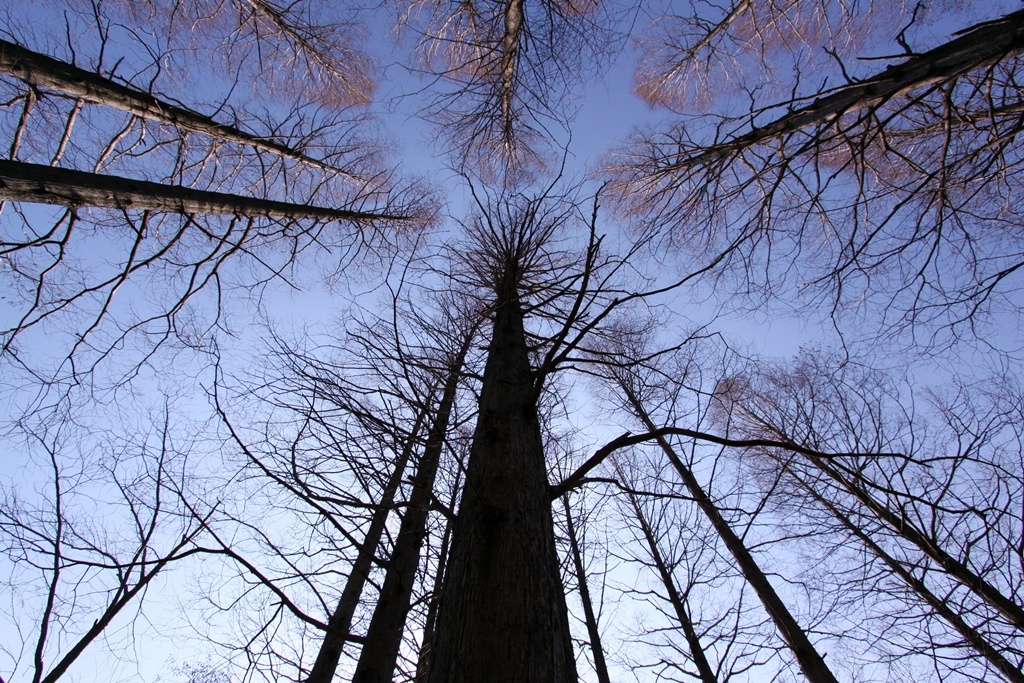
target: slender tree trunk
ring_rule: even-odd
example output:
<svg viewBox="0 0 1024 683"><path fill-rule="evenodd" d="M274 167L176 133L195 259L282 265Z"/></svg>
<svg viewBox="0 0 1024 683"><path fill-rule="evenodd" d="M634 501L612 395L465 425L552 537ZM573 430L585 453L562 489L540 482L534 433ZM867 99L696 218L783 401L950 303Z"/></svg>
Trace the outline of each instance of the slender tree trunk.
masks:
<svg viewBox="0 0 1024 683"><path fill-rule="evenodd" d="M88 206L158 211L187 214L211 214L336 221L407 220L406 216L357 211L276 201L157 183L114 176L13 161L0 160L0 199L75 207Z"/></svg>
<svg viewBox="0 0 1024 683"><path fill-rule="evenodd" d="M665 438L658 436L657 442L677 472L692 497L703 512L735 559L746 580L758 596L783 639L793 653L801 669L811 683L838 683L837 679L776 592L770 582L740 538L735 533L710 497L706 493L692 473ZM658 430L633 391L623 384L623 389L638 418L652 431Z"/></svg>
<svg viewBox="0 0 1024 683"><path fill-rule="evenodd" d="M146 92L120 84L97 74L0 39L0 71L32 85L65 93L89 102L97 103L128 112L141 118L170 124L183 129L207 134L213 137L247 145L331 170L340 171L323 162L311 158L284 144L250 134L236 127L219 123L211 118L155 97Z"/></svg>
<svg viewBox="0 0 1024 683"><path fill-rule="evenodd" d="M354 683L391 683L393 677L420 559L423 542L426 535L428 514L433 500L434 482L448 432L450 417L454 403L465 357L475 333L475 329L468 332L461 348L451 363L440 401L427 437L427 442L413 481L412 492L389 560L385 577L353 678Z"/></svg>
<svg viewBox="0 0 1024 683"><path fill-rule="evenodd" d="M395 497L400 485L427 413L425 407L418 415L393 471L386 484L379 504L375 510L337 606L328 622L328 629L306 683L330 683L333 679L345 644L350 638L351 623L370 573Z"/></svg>
<svg viewBox="0 0 1024 683"><path fill-rule="evenodd" d="M577 680L565 598L555 546L551 503L521 309L517 295L499 297L479 401L479 410L460 508L454 525L453 538L427 680L433 683L492 683L499 681L539 683L569 683Z"/></svg>
<svg viewBox="0 0 1024 683"><path fill-rule="evenodd" d="M599 683L611 683L605 659L596 616L594 612L592 600L586 579L586 572L567 495L562 497L567 523L567 534L569 540L588 632L595 668Z"/></svg>
<svg viewBox="0 0 1024 683"><path fill-rule="evenodd" d="M685 603L676 586L674 578L661 553L654 534L642 510L634 493L627 493L634 514L639 523L651 556L686 639L698 671L701 683L718 683L718 678L711 666L694 625L686 608Z"/></svg>
<svg viewBox="0 0 1024 683"><path fill-rule="evenodd" d="M436 626L436 622L450 544L452 527L452 519L446 521L439 551L438 562L424 625L422 638L420 644L417 667L416 679L417 683L425 682L428 672L429 657L431 652ZM457 476L455 490L458 490L458 485L461 478ZM454 508L455 502L453 497L452 508Z"/></svg>
<svg viewBox="0 0 1024 683"><path fill-rule="evenodd" d="M1012 663L980 633L966 622L944 599L936 595L917 577L870 538L864 530L798 476L791 472L810 497L827 509L843 526L852 535L859 540L940 617L945 620L974 649L981 655L1010 683L1024 683L1024 672Z"/></svg>
<svg viewBox="0 0 1024 683"><path fill-rule="evenodd" d="M523 30L524 16L524 0L507 0L505 8L504 34L502 40L501 56L502 64L501 71L500 102L502 129L506 143L514 137L514 126L516 122L515 101L517 89L521 35Z"/></svg>

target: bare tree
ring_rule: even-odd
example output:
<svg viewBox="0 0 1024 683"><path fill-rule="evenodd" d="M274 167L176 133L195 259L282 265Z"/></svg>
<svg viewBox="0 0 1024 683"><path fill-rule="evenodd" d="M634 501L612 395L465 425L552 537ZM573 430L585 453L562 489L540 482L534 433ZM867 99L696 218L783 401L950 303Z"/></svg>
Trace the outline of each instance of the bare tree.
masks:
<svg viewBox="0 0 1024 683"><path fill-rule="evenodd" d="M385 248L415 228L386 235L384 224L409 224L423 196L407 185L404 191L377 162L377 145L361 132L358 112L321 112L299 99L267 124L248 118L263 133L250 133L237 118L223 122L159 93L161 46L144 42L140 32L132 33L134 46L117 45L125 28L94 4L89 11L69 13L81 22L67 28L96 35L84 44L97 54L92 70L75 65L76 44L67 45L72 63L3 41L0 127L11 141L9 159L3 162L0 196L7 225L0 248L5 285L16 296L13 314L4 318L0 335L8 367L48 378L56 393L93 372L115 348L140 342L147 349L135 360L142 363L153 348L169 341L194 348L208 344L219 323L219 312L201 322L207 302L218 311L236 276L249 269L252 275L236 284L253 292L288 273L301 253L340 249L356 257L367 249ZM46 359L29 351L34 335L56 329L58 339L69 319L77 320L61 355ZM114 293L137 286L167 293L126 317ZM66 211L44 212L20 206L25 202L66 205ZM127 48L131 54L106 67L105 54ZM130 370L106 380L115 387L130 380ZM273 5L254 2L267 12Z"/></svg>
<svg viewBox="0 0 1024 683"><path fill-rule="evenodd" d="M834 682L838 680L811 641L807 631L800 625L777 593L763 570L740 536L733 529L720 508L699 482L691 470L664 436L657 436L656 441L671 464L690 495L704 514L740 567L744 577L760 599L782 638L790 648L805 676L811 681ZM659 426L653 421L638 392L643 386L625 372L614 377L627 402L639 421L651 432L656 432ZM693 653L702 677L710 674L710 666L700 667L699 657L702 650L698 649Z"/></svg>
<svg viewBox="0 0 1024 683"><path fill-rule="evenodd" d="M49 466L48 490L41 495L5 484L0 509L0 544L11 572L2 580L27 610L8 610L5 617L18 626L22 642L7 642L2 650L14 663L4 663L9 675L22 675L35 683L51 683L62 678L93 643L101 639L117 639L115 620L134 609L139 612L148 587L169 567L203 551L201 547L213 509L198 510L184 502L192 497L188 464L189 443L183 443L170 431L170 409L166 405L162 417L149 433L140 433L130 440L105 442L80 433L68 424L53 426L54 433L32 433L25 449L46 459ZM91 441L98 452L82 454Z"/></svg>
<svg viewBox="0 0 1024 683"><path fill-rule="evenodd" d="M693 3L686 14L679 14L683 8L670 6L663 14L651 13L650 23L639 36L640 54L634 77L634 91L649 104L680 111L695 105L705 107L733 92L742 92L749 77L772 81L766 85L770 95L787 95L793 78L789 72L794 70L797 81L802 73L810 73L833 55L844 55L860 46L866 37L867 29L884 30L909 7L900 2L886 4L868 3L833 5L827 2L785 2L750 0L737 0L720 7L709 3ZM826 50L816 49L824 42Z"/></svg>
<svg viewBox="0 0 1024 683"><path fill-rule="evenodd" d="M459 347L447 362L447 374L440 389L440 398L430 424L412 483L412 490L392 550L385 563L386 572L353 679L357 681L388 683L393 678L400 646L427 531L427 513L436 505L434 491L436 477L450 427L451 418L467 354L477 332L477 321L470 320ZM448 331L447 337L458 339L459 333L455 331ZM313 683L316 668L307 681ZM455 326L464 321L452 321ZM329 681L329 675L320 680Z"/></svg>
<svg viewBox="0 0 1024 683"><path fill-rule="evenodd" d="M30 50L14 43L0 40L0 72L22 80L33 88L31 98L39 98L38 89L48 89L74 97L79 107L86 103L101 104L128 112L142 118L169 124L185 130L203 133L224 140L242 144L332 170L330 166L276 140L253 135L233 125L220 123L212 118L173 103L159 99L148 92L123 85L103 76Z"/></svg>
<svg viewBox="0 0 1024 683"><path fill-rule="evenodd" d="M577 532L577 522L574 522L568 494L561 497L565 514L567 539L569 543L575 576L582 606L589 640L588 645L592 654L594 667L599 683L607 683L611 681L601 639L600 624L587 578L587 567L584 559L581 540L581 534Z"/></svg>
<svg viewBox="0 0 1024 683"><path fill-rule="evenodd" d="M223 660L170 668L182 677L280 680L565 681L629 677L718 682L743 679L1021 681L1024 646L1021 398L1016 330L995 339L996 311L1019 313L1022 13L979 21L984 8L788 0L621 4L556 0L410 0L393 6L415 45L407 60L382 39L382 9L318 0L69 0L5 8L0 16L0 318L0 445L26 455L0 474L0 572L21 640L0 646L2 676L41 682L76 676L100 644L131 645L125 625L156 617L146 591L181 578L193 589L180 615ZM636 134L606 161L609 184L569 187L579 149L568 148L577 103L586 103L619 47L641 59L633 91L673 119ZM722 350L729 308L773 313L778 306L833 320L844 353L783 365ZM393 124L396 101L372 103L376 62L387 65L385 91L413 98L449 168L434 177L460 221L426 231L437 209L424 185L404 180L373 132ZM907 367L963 341L996 347L1003 376L975 383L956 375L974 361L945 355L933 395L855 368L849 359L893 329ZM335 295L305 310L289 294L310 283ZM606 225L601 203L612 195L633 226ZM181 396L151 424L153 392ZM969 28L945 39L947 12ZM299 327L334 314L322 331L287 331Z"/></svg>
<svg viewBox="0 0 1024 683"><path fill-rule="evenodd" d="M748 381L737 377L723 382L720 395L723 422L735 433L757 433L804 445L843 440L877 456L830 458L772 454L773 461L799 484L793 495L807 497L828 510L846 534L852 534L902 583L962 639L951 647L971 647L1007 680L1018 680L1021 668L1002 655L1002 651L1020 652L1020 563L1008 560L1016 555L1016 543L1007 544L1004 529L1019 526L1013 470L1019 458L1019 431L1014 412L1005 412L1005 397L1015 390L1003 382L998 399L990 403L982 392L964 390L954 404L938 402L938 414L946 420L942 430L923 438L922 416L899 409L909 401L888 378L850 366L838 372L824 357L808 354L791 369L764 369Z"/></svg>
<svg viewBox="0 0 1024 683"><path fill-rule="evenodd" d="M501 206L483 206L474 223L475 262L470 262L481 286L490 291L493 328L481 389L477 421L441 595L437 626L427 671L427 681L485 681L497 670L510 679L568 681L576 679L575 661L556 548L540 426L537 415L537 384L530 364L524 322L527 297L543 295L559 268L549 249L550 236L567 220L558 204L544 197Z"/></svg>
<svg viewBox="0 0 1024 683"><path fill-rule="evenodd" d="M610 26L611 9L596 0L524 0L445 3L434 0L406 0L402 20L417 36L417 52L424 71L440 79L440 86L429 107L430 115L439 122L449 149L455 152L456 164L493 178L521 178L545 166L546 151L567 123L565 108L571 88L599 66L604 56L619 40Z"/></svg>
<svg viewBox="0 0 1024 683"><path fill-rule="evenodd" d="M267 435L297 420L302 427L284 429L290 436L282 443L238 427L218 397L218 410L256 479L274 482L277 503L294 518L294 528L307 528L333 560L318 561L298 582L283 569L292 553L301 560L307 549L292 550L288 542L274 543L244 558L231 557L267 591L295 605L319 601L317 608L291 610L298 621L326 633L303 636L322 641L311 666L300 657L284 675L311 680L332 680L347 643L363 646L359 659L369 661L380 644L368 647L368 639L377 639L374 612L391 616L396 639L383 655L389 677L394 669L419 559L423 551L427 514L438 509L434 478L451 429L459 427L461 421L453 404L462 378L460 367L474 334L471 323L459 348L446 350L453 327L466 322L456 317L442 324L415 317L416 303L405 300L402 288L395 291L395 311L408 306L410 318L399 328L395 319L374 319L349 329L336 347L300 351L280 340L271 367L277 368L260 391L260 404L282 412L265 426ZM369 609L374 591L380 591L376 610ZM335 608L329 608L329 595L340 592ZM404 509L400 528L393 520ZM335 566L351 565L347 575ZM327 614L326 625L319 619L321 609ZM237 407L229 413L251 411Z"/></svg>
<svg viewBox="0 0 1024 683"><path fill-rule="evenodd" d="M894 65L858 80L842 71L847 80L829 89L814 83L809 94L767 102L756 98L746 114L682 121L672 129L639 134L608 163L628 210L656 225L670 245L713 258L714 277L733 276L738 291L783 296L801 294L842 320L849 310L863 312L867 306L881 329L928 328L941 347L965 335L974 340L989 311L1017 310L1013 297L1021 250L1008 226L1019 222L1013 203L1020 161L1014 142L1020 132L1018 74L1024 17L1019 12L969 27L945 43L924 52L913 51L900 32L906 54L888 58ZM734 9L749 12L760 3L742 3Z"/></svg>
<svg viewBox="0 0 1024 683"><path fill-rule="evenodd" d="M697 670L697 679L703 683L717 683L721 680L715 668L713 668L696 623L687 604L689 595L697 581L690 581L682 592L677 585L673 570L675 563L665 559L659 544L659 537L662 532L656 530L644 509L639 497L635 491L632 479L624 474L616 463L616 474L628 489L624 494L631 509L631 516L638 525L653 567L658 575L674 614L678 626L683 632L688 650L688 656ZM681 663L673 663L672 668L682 669ZM691 674L684 670L679 673Z"/></svg>
<svg viewBox="0 0 1024 683"><path fill-rule="evenodd" d="M832 513L849 534L859 540L872 553L901 581L938 616L947 622L954 631L960 635L967 644L985 658L1000 675L1008 681L1024 681L1024 673L981 633L964 619L950 604L946 599L933 591L911 571L883 548L867 533L865 524L853 521L849 516L828 500L813 487L796 475L807 495Z"/></svg>

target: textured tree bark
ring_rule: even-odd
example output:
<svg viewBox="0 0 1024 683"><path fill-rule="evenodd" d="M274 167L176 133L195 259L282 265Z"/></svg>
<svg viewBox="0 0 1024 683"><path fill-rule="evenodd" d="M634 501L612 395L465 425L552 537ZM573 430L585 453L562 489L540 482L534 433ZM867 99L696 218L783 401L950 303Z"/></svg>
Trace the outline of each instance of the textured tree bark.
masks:
<svg viewBox="0 0 1024 683"><path fill-rule="evenodd" d="M502 39L501 54L501 81L499 102L501 111L502 130L507 140L515 136L513 131L517 117L515 111L515 99L517 88L517 71L519 67L520 44L522 37L524 17L524 0L508 0L505 11L504 34Z"/></svg>
<svg viewBox="0 0 1024 683"><path fill-rule="evenodd" d="M0 39L0 71L32 85L58 91L133 114L142 118L170 124L186 130L201 132L220 139L244 144L331 170L339 170L299 152L286 145L250 134L236 127L219 123L211 118L185 108L157 98L147 93L115 82L97 74Z"/></svg>
<svg viewBox="0 0 1024 683"><path fill-rule="evenodd" d="M344 645L350 637L351 622L359 604L363 589L369 576L384 529L407 465L414 450L422 424L426 418L426 409L419 413L393 472L386 485L379 504L372 517L365 536L338 603L328 622L328 629L306 683L330 683L333 679Z"/></svg>
<svg viewBox="0 0 1024 683"><path fill-rule="evenodd" d="M412 493L390 556L385 577L353 678L354 683L390 683L393 679L424 540L429 509L433 500L433 487L444 446L464 360L473 336L472 332L467 334L463 345L451 364L439 404L427 436L427 443L413 479Z"/></svg>
<svg viewBox="0 0 1024 683"><path fill-rule="evenodd" d="M690 494L714 528L736 561L745 579L758 596L781 636L790 649L807 679L812 683L838 683L836 678L803 630L773 588L769 580L741 539L733 530L714 502L705 492L696 478L664 437L658 437L657 442L679 475ZM652 431L656 431L656 426L635 394L626 385L622 387L638 418Z"/></svg>
<svg viewBox="0 0 1024 683"><path fill-rule="evenodd" d="M461 505L457 515L427 679L430 683L494 683L501 680L528 683L569 683L577 680L566 605L554 540L551 505L521 307L514 293L499 300L479 401L479 414L469 460Z"/></svg>
<svg viewBox="0 0 1024 683"><path fill-rule="evenodd" d="M159 211L172 213L259 216L270 218L361 221L380 220L403 220L409 217L290 203L194 189L114 176L13 161L0 160L0 199L77 207L86 206Z"/></svg>

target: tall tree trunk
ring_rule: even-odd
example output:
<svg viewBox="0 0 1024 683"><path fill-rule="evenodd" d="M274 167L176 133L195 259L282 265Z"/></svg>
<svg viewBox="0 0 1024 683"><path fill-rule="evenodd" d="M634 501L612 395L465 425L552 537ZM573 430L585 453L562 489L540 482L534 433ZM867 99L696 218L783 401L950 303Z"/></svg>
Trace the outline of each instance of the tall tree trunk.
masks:
<svg viewBox="0 0 1024 683"><path fill-rule="evenodd" d="M837 679L776 592L767 577L741 539L732 529L714 502L705 492L693 474L664 437L658 436L657 442L675 469L694 500L703 512L735 559L745 579L758 596L783 639L793 653L802 671L811 683L838 683ZM638 417L652 432L658 429L633 391L623 383L619 383Z"/></svg>
<svg viewBox="0 0 1024 683"><path fill-rule="evenodd" d="M479 410L461 504L454 525L453 538L427 680L431 683L491 683L498 681L541 683L569 683L577 680L566 605L555 544L550 496L520 303L516 294L499 297L479 402Z"/></svg>
<svg viewBox="0 0 1024 683"><path fill-rule="evenodd" d="M420 411L393 471L385 487L379 504L373 514L362 544L359 549L338 604L328 622L328 629L306 683L330 683L333 678L345 644L350 638L350 630L353 617L358 606L395 498L427 413L426 408Z"/></svg>
<svg viewBox="0 0 1024 683"><path fill-rule="evenodd" d="M652 529L639 504L636 495L630 492L627 496L648 546L651 558L656 567L679 624L682 629L699 674L701 683L718 683L718 679L711 665L692 620L686 608L685 603L676 586L672 572L665 562Z"/></svg>
<svg viewBox="0 0 1024 683"><path fill-rule="evenodd" d="M461 347L450 365L440 401L428 434L426 446L413 480L412 492L390 558L386 564L386 574L359 659L353 679L355 683L388 683L392 682L407 617L424 539L426 535L428 513L434 499L433 492L435 479L448 431L451 412L455 399L465 357L475 333L475 327L467 333Z"/></svg>
<svg viewBox="0 0 1024 683"><path fill-rule="evenodd" d="M22 162L0 160L0 199L75 207L88 206L158 211L187 214L211 214L336 221L407 220L408 216L356 211L284 202L203 190Z"/></svg>
<svg viewBox="0 0 1024 683"><path fill-rule="evenodd" d="M568 494L562 497L567 525L567 533L578 583L580 595L594 661L595 670L599 683L611 683L605 659L596 616L593 607L592 599L586 579L586 572L568 499Z"/></svg>

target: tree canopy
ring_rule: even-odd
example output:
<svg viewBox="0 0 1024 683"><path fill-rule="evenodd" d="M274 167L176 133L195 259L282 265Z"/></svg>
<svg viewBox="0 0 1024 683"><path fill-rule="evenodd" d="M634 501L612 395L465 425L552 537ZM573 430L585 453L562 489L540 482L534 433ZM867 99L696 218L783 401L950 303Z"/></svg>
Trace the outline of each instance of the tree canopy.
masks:
<svg viewBox="0 0 1024 683"><path fill-rule="evenodd" d="M0 349L0 683L84 680L213 681L700 681L1024 681L1024 390L1021 385L1024 164L1024 12L1014 3L806 1L402 0L377 4L320 0L25 0L0 12Z"/></svg>

